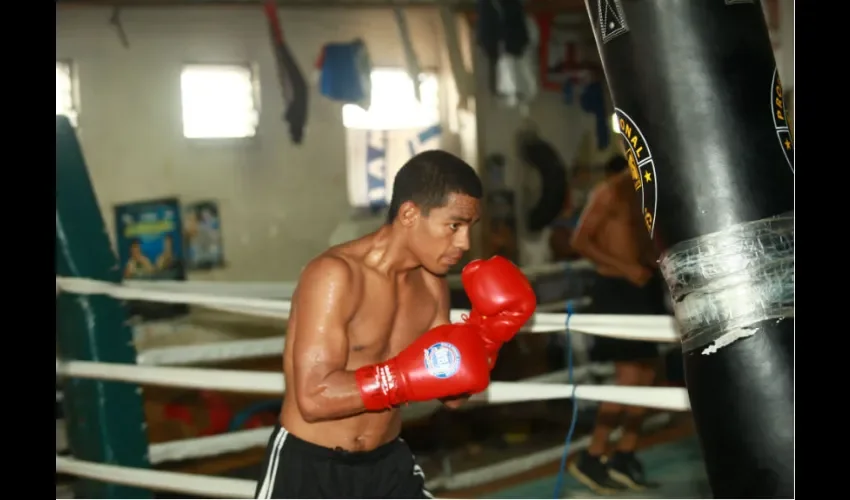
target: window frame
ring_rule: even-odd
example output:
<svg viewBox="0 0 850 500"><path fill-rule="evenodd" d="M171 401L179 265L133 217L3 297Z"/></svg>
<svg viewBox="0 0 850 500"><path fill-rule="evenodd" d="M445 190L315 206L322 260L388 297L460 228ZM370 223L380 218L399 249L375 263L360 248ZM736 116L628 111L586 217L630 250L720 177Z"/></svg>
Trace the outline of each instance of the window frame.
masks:
<svg viewBox="0 0 850 500"><path fill-rule="evenodd" d="M440 73L439 68L426 67L428 68L420 68L420 88L422 84L422 76L432 78L436 86L436 100L434 108L436 123L441 123L443 115L443 103L444 99L443 90L443 84ZM340 111L340 116L343 126L346 130L371 130L375 131L384 130L399 130L409 128L415 128L421 126L428 126L423 124L409 127L397 127L381 128L371 127L367 128L353 127L345 125L345 108L348 106L360 107L356 104L345 104ZM377 71L390 71L400 73L407 75L407 69L401 66L376 66L371 68L370 77Z"/></svg>
<svg viewBox="0 0 850 500"><path fill-rule="evenodd" d="M180 132L182 139L193 144L206 145L229 145L250 144L259 140L262 108L259 64L254 62L238 61L218 61L214 62L186 61L181 64L178 79L180 110ZM220 68L242 68L248 71L251 88L251 95L256 121L252 135L240 137L190 137L186 135L183 81L183 77L186 70L193 67Z"/></svg>
<svg viewBox="0 0 850 500"><path fill-rule="evenodd" d="M57 66L64 65L67 69L69 88L70 110L72 114L67 116L70 122L75 129L79 128L80 106L78 77L77 76L77 69L73 60L69 58L57 58L56 61Z"/></svg>

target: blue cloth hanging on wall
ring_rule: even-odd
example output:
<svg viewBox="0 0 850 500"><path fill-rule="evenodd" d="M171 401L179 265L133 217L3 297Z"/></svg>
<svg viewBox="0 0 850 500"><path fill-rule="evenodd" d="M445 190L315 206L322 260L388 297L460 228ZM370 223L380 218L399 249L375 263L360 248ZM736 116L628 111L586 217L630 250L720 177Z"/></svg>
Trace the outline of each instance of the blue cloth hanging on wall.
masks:
<svg viewBox="0 0 850 500"><path fill-rule="evenodd" d="M331 100L355 104L368 108L371 91L370 77L371 67L368 52L364 43L360 40L346 43L329 43L324 46L324 54L319 85L320 93Z"/></svg>
<svg viewBox="0 0 850 500"><path fill-rule="evenodd" d="M605 112L604 87L601 82L591 82L583 87L579 100L579 104L582 110L595 116L596 124L597 148L604 151L608 146L610 142L610 121ZM577 84L567 79L562 88L562 95L565 103L569 105L574 105Z"/></svg>

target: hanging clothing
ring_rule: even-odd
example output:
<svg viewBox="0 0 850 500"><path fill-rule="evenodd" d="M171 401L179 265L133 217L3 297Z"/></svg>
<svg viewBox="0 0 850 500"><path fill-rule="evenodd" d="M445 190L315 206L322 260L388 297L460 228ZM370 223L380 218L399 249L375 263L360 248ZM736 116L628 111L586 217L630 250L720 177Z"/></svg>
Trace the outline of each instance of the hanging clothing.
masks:
<svg viewBox="0 0 850 500"><path fill-rule="evenodd" d="M321 65L321 73L319 81L319 89L321 94L331 100L346 103L356 104L365 109L369 109L371 92L371 64L367 49L362 39L345 43L328 43L322 48Z"/></svg>
<svg viewBox="0 0 850 500"><path fill-rule="evenodd" d="M494 94L508 96L509 104L519 101L521 79L528 79L521 67L526 63L520 63L517 58L522 59L526 54L531 55L528 51L532 35L529 31L529 24L520 0L477 0L477 21L476 30L478 43L487 57L489 69L489 87ZM531 74L536 76L536 69Z"/></svg>
<svg viewBox="0 0 850 500"><path fill-rule="evenodd" d="M539 41L539 32L535 22L527 16L522 16L527 28L528 40L525 49L520 55L514 55L505 50L499 57L497 67L497 79L496 84L497 94L503 97L509 106L514 106L521 103L528 103L535 98L539 91L537 70L538 72L537 53Z"/></svg>
<svg viewBox="0 0 850 500"><path fill-rule="evenodd" d="M304 130L307 120L308 98L308 88L304 77L295 59L284 40L283 34L277 14L277 6L275 1L267 0L264 5L264 10L268 24L277 66L278 79L282 91L284 104L286 108L283 120L289 124L289 130L292 141L296 144L300 144L303 139Z"/></svg>

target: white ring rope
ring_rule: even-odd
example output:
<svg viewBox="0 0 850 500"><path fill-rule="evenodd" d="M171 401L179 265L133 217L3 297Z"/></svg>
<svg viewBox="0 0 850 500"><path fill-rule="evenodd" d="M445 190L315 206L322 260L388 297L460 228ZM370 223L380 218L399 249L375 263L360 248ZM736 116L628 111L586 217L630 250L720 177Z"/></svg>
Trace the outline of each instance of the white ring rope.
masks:
<svg viewBox="0 0 850 500"><path fill-rule="evenodd" d="M148 452L150 464L154 464L199 458L246 450L250 448L265 446L273 427L234 431L219 435L183 439L151 444ZM431 415L443 406L441 402L429 401L402 406L401 411L403 421L417 420ZM585 381L592 375L614 375L613 364L599 364L579 367L574 370L574 381L579 382ZM569 379L567 369L527 378L519 381L525 383L566 383ZM464 411L478 407L481 402L479 399L479 404L467 404L454 411Z"/></svg>
<svg viewBox="0 0 850 500"><path fill-rule="evenodd" d="M63 278L57 277L57 283L62 291L80 294L101 294L124 300L143 300L155 302L174 303L193 305L220 305L238 308L273 310L279 313L288 315L290 308L290 301L214 295L208 294L152 290L128 287L120 284L111 283L84 278Z"/></svg>
<svg viewBox="0 0 850 500"><path fill-rule="evenodd" d="M280 356L284 342L284 336L272 336L256 339L234 340L214 340L204 343L147 348L138 347L137 364L150 366L163 365L182 365L231 361L276 356ZM618 332L619 327L595 325L593 321L595 316L584 315L580 317L585 326L585 332L573 332L577 333L594 333L611 336L626 336L622 331ZM655 327L648 327L638 324L626 329L633 339L639 336L651 337ZM209 333L210 337L223 335L216 330L187 326L185 331L200 334ZM664 345L674 348L674 344L669 343ZM574 336L574 344L580 337ZM548 333L561 333L553 331ZM527 331L523 333L535 333Z"/></svg>
<svg viewBox="0 0 850 500"><path fill-rule="evenodd" d="M234 431L216 435L181 439L159 443L149 444L148 457L150 464L154 465L163 463L209 457L238 452L257 447L265 447L273 430L273 427L263 427L253 429Z"/></svg>
<svg viewBox="0 0 850 500"><path fill-rule="evenodd" d="M284 335L240 340L221 339L199 344L179 345L146 348L138 346L137 364L153 366L158 365L181 365L231 361L276 356L280 356L284 342ZM646 338L652 340L658 326L651 324L657 321L656 317L649 317L652 321L642 325L643 316L610 317L612 324L605 323L609 318L597 322L598 315L578 315L579 326L583 331L573 331L573 333L584 333L627 338ZM211 337L219 337L229 335L218 331L190 326L181 327L187 332L198 334L206 334ZM623 317L627 321L634 319L636 324L626 326L614 326L614 320L623 321ZM668 343L663 345L674 348L674 343ZM453 320L460 321L462 312ZM574 344L580 337L574 336ZM562 333L562 330L548 333ZM523 333L535 333L529 331Z"/></svg>
<svg viewBox="0 0 850 500"><path fill-rule="evenodd" d="M125 280L121 283L130 288L159 291L171 291L210 294L211 295L234 295L253 298L280 299L290 300L298 282L222 282L193 280L189 281L176 281L164 280L160 281L140 280Z"/></svg>
<svg viewBox="0 0 850 500"><path fill-rule="evenodd" d="M169 462L201 458L242 451L251 448L265 446L273 427L265 427L254 429L233 431L217 435L187 438L150 444L148 451L149 462L154 465ZM442 407L441 403L435 401L419 402L400 407L403 421L410 421L428 417ZM574 380L579 383L587 380L592 376L614 376L614 366L610 364L592 364L574 368ZM526 383L566 383L569 379L568 370L565 369L523 379L518 382ZM67 449L64 420L56 420L57 451ZM464 411L479 407L482 402L473 403L462 406L454 411ZM62 394L57 391L57 398Z"/></svg>
<svg viewBox="0 0 850 500"><path fill-rule="evenodd" d="M102 294L125 300L141 300L198 305L231 312L287 319L291 308L291 303L286 301L193 293L171 292L148 290L82 278L57 278L57 284L65 292L81 294ZM674 342L678 340L674 317L663 315L656 316L638 315L590 315L576 314L571 320L571 329L575 332L634 340L642 340L656 342ZM566 314L544 313L536 313L522 331L534 333L563 332L566 321ZM462 315L468 314L468 310L452 309L450 319L454 322L462 321Z"/></svg>
<svg viewBox="0 0 850 500"><path fill-rule="evenodd" d="M155 490L175 492L190 495L195 495L199 498L252 498L256 485L256 481L225 478L195 474L191 474L108 465L57 456L56 461L56 472L72 475L109 483L145 487Z"/></svg>
<svg viewBox="0 0 850 500"><path fill-rule="evenodd" d="M102 464L65 457L56 456L56 472L111 483L142 487L160 491L168 491L195 495L201 498L251 498L256 488L256 481L202 475L143 469ZM441 487L452 489L472 487L526 471L546 464L558 459L563 454L564 444L527 455L515 458L455 474L450 477L439 476L426 481L426 487L431 490ZM662 413L647 418L642 427L646 430L657 428L669 421L671 415ZM587 436L572 443L570 448L573 452L585 449L591 440ZM623 428L617 428L612 432L611 439L617 439Z"/></svg>
<svg viewBox="0 0 850 500"><path fill-rule="evenodd" d="M230 391L246 394L283 394L285 385L282 373L201 368L169 367L155 367L84 361L65 361L57 363L57 373L66 377L119 381L144 385ZM662 387L630 387L595 385L576 386L575 398L579 399L609 402L668 410L685 411L690 409L687 393L684 388ZM536 383L508 382L492 382L486 391L471 398L492 403L510 403L571 398L573 385L552 385Z"/></svg>
<svg viewBox="0 0 850 500"><path fill-rule="evenodd" d="M169 365L185 365L240 360L273 356L281 356L284 346L285 336L275 336L265 338L244 340L213 342L191 345L149 348L138 352L136 360L138 365L154 366Z"/></svg>
<svg viewBox="0 0 850 500"><path fill-rule="evenodd" d="M215 295L236 295L245 297L260 298L291 299L298 282L243 282L193 281L171 281L125 280L123 284L132 288L160 291L169 291L210 294ZM559 262L540 265L523 267L522 272L531 280L543 275L558 274L570 270L587 270L595 268L589 261L582 260L570 262ZM453 288L461 286L460 274L453 274L448 276L448 281Z"/></svg>
<svg viewBox="0 0 850 500"><path fill-rule="evenodd" d="M278 319L288 319L291 303L285 300L271 300L270 297L291 297L295 283L238 284L209 282L164 282L130 281L117 284L79 278L57 278L57 291L84 294L102 294L123 300L140 300L197 305L226 312ZM157 367L77 361L61 362L57 361L57 376L121 381L146 385L231 391L259 394L281 394L286 386L281 373L195 368ZM216 477L137 469L85 462L57 456L57 471L109 482L210 497L250 498L256 482ZM184 364L277 355L282 351L284 337L279 337L149 349L138 354L138 365ZM272 428L260 428L198 438L191 438L149 445L149 460L153 464L229 453L265 445ZM578 333L660 342L678 341L672 317L664 316L579 315L571 320L571 328ZM565 370L515 382L492 382L486 392L474 396L465 408L486 404L499 404L572 398L573 385L550 384L567 381L567 374ZM689 410L687 391L680 388L591 385L575 387L575 398L588 401L603 401L676 411ZM542 312L563 310L565 302L539 305L539 311L524 329L524 333L548 333L563 332L567 314L546 314ZM571 269L592 268L588 262L552 264L523 270L529 278ZM408 420L429 415L441 407L436 401L406 405L402 410L403 419ZM574 376L577 382L584 380L591 366L576 368ZM465 310L451 310L452 321L461 321ZM452 286L460 285L459 276L452 276ZM441 478L435 480L445 482L454 478Z"/></svg>

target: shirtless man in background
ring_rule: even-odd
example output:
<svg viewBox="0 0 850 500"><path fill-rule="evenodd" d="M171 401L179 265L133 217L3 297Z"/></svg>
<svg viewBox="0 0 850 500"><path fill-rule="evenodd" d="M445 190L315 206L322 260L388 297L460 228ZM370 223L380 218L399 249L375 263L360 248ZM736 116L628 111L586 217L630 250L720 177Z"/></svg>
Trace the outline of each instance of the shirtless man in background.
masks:
<svg viewBox="0 0 850 500"><path fill-rule="evenodd" d="M536 301L529 282L513 264L500 257L469 263L460 275L473 309L463 323L451 324L448 285L444 276L469 248L469 230L478 220L482 186L474 170L459 158L443 151L428 151L412 157L397 173L386 225L365 237L330 248L306 265L293 297L283 358L286 387L280 421L271 435L255 498L433 498L425 488L424 475L407 445L399 437L402 424L399 404L437 399L453 409L470 395L485 390L500 346L515 335L534 312Z"/></svg>
<svg viewBox="0 0 850 500"><path fill-rule="evenodd" d="M651 242L635 193L633 181L625 159L618 155L606 164L606 179L593 191L572 238L572 247L595 264L597 275L593 286L591 312L597 314L657 315L666 313L663 282L656 271L658 254ZM627 488L642 489L652 485L645 478L642 465L634 455L645 408L606 403L600 403L591 444L570 466L570 473L584 484L598 493L607 494ZM654 384L659 356L657 343L625 340L595 335L590 351L590 359L597 362L614 362L617 385L648 386ZM606 459L605 454L610 433L621 423L624 429L614 454Z"/></svg>

